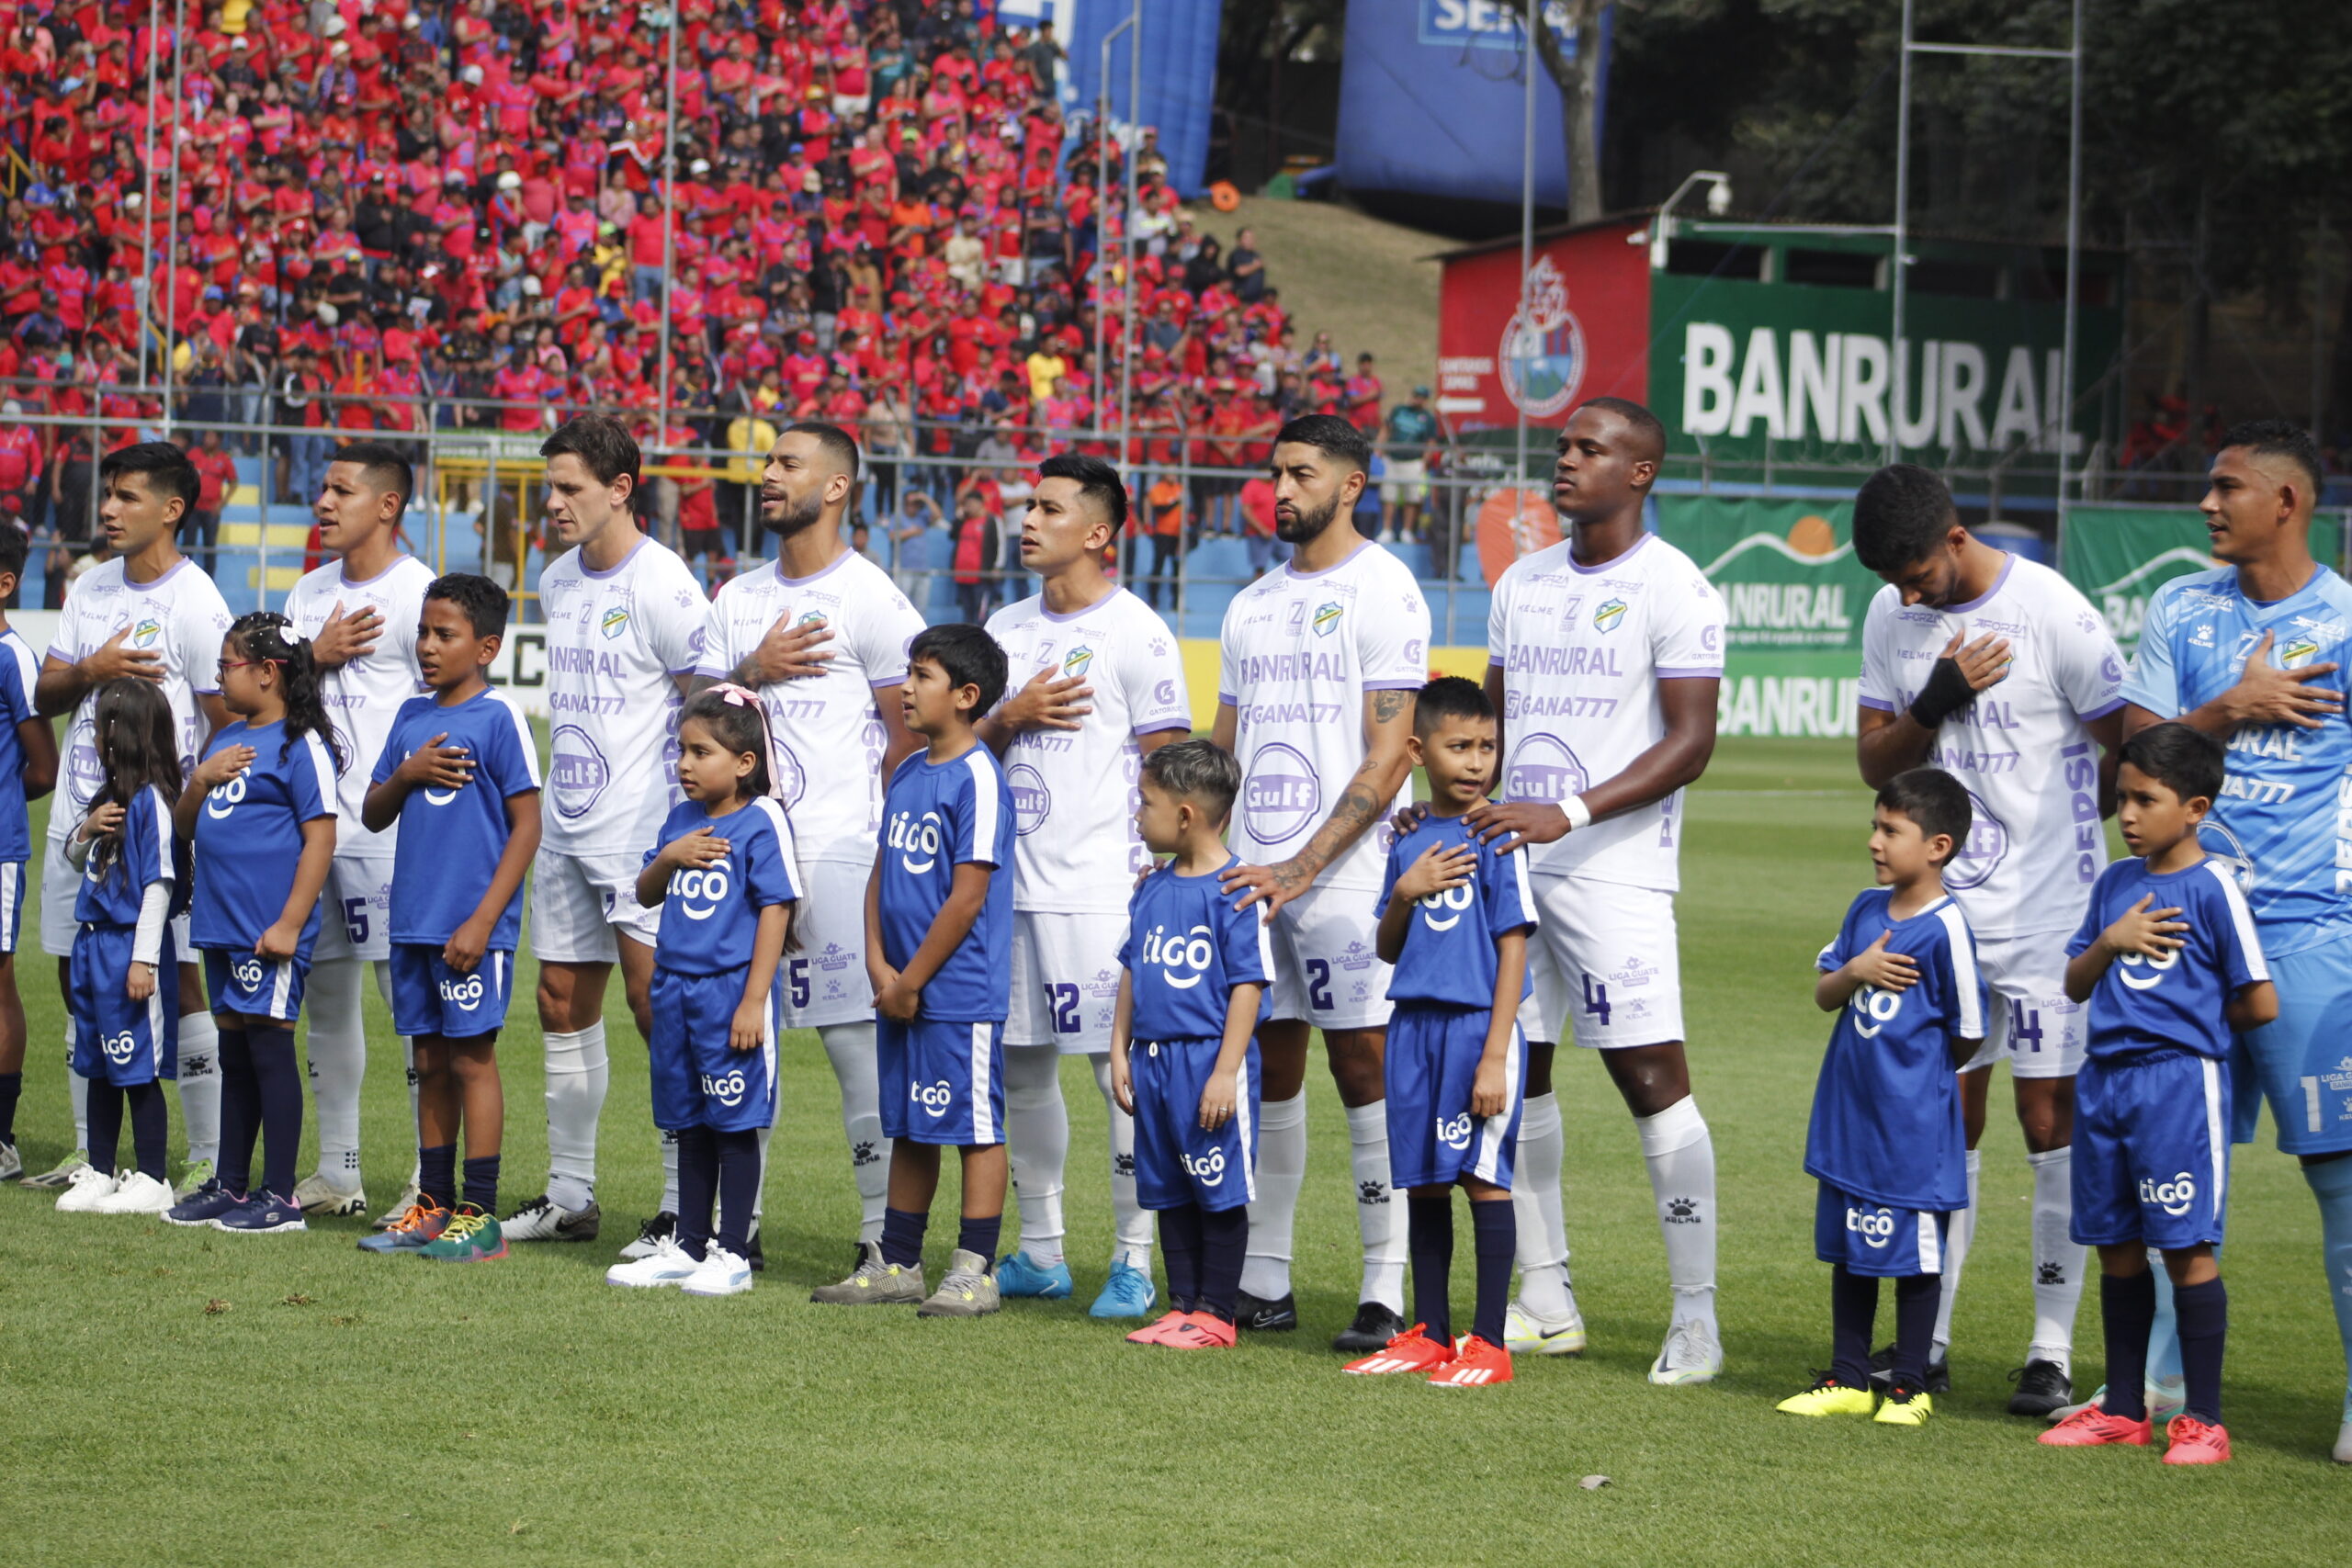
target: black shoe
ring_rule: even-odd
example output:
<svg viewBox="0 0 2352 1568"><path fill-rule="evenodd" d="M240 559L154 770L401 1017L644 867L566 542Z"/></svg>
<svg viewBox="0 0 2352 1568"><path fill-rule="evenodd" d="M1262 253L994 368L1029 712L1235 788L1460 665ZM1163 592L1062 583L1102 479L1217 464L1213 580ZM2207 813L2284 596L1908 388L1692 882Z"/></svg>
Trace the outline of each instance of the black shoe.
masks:
<svg viewBox="0 0 2352 1568"><path fill-rule="evenodd" d="M2036 1358L2008 1375L2017 1387L2007 1406L2010 1415L2042 1417L2072 1402L2071 1379L2055 1362Z"/></svg>
<svg viewBox="0 0 2352 1568"><path fill-rule="evenodd" d="M755 1272L763 1271L765 1263L756 1221L748 1237L745 1260L751 1269Z"/></svg>
<svg viewBox="0 0 2352 1568"><path fill-rule="evenodd" d="M1238 1292L1235 1322L1238 1328L1250 1332L1285 1332L1296 1329L1299 1322L1294 1294L1286 1293L1279 1299L1270 1300L1255 1296L1245 1291Z"/></svg>
<svg viewBox="0 0 2352 1568"><path fill-rule="evenodd" d="M1332 1345L1334 1350L1352 1355L1365 1355L1384 1348L1396 1337L1408 1331L1410 1326L1400 1315L1376 1302L1361 1303L1351 1326L1333 1338Z"/></svg>
<svg viewBox="0 0 2352 1568"><path fill-rule="evenodd" d="M625 1260L637 1260L651 1255L662 1241L676 1239L679 1217L675 1213L664 1210L642 1221L638 1236L620 1250L619 1257Z"/></svg>
<svg viewBox="0 0 2352 1568"><path fill-rule="evenodd" d="M1888 1344L1873 1355L1871 1364L1870 1382L1874 1389L1883 1394L1891 1385L1894 1347ZM1930 1361L1926 1369L1924 1392L1932 1394L1949 1393L1951 1387L1948 1358Z"/></svg>

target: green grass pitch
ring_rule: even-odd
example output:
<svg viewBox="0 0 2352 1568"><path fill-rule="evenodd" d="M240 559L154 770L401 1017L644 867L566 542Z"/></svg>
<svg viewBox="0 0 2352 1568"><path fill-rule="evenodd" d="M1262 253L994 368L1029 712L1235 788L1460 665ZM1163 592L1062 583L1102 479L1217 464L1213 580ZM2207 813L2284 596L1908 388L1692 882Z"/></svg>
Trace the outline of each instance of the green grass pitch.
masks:
<svg viewBox="0 0 2352 1568"><path fill-rule="evenodd" d="M2342 1562L2352 1534L2352 1473L2329 1464L2344 1368L2324 1300L2311 1196L2269 1137L2239 1155L2227 1267L2235 1312L2226 1387L2236 1461L2218 1471L2168 1472L2150 1451L2049 1451L2001 1407L2029 1326L2027 1168L1999 1087L1953 1359L1957 1385L1924 1431L1791 1419L1771 1407L1827 1359L1826 1269L1811 1258L1812 1187L1799 1168L1804 1120L1826 1025L1809 1000L1811 959L1865 877L1866 805L1844 742L1727 742L1690 803L1679 918L1694 1077L1719 1150L1726 1374L1711 1388L1660 1390L1644 1381L1667 1316L1662 1251L1630 1119L1590 1056L1562 1052L1572 1267L1593 1346L1581 1359L1522 1359L1514 1385L1445 1397L1412 1381L1345 1379L1326 1342L1351 1311L1358 1267L1342 1119L1328 1078L1311 1076L1312 1163L1299 1224L1301 1331L1208 1357L1141 1350L1084 1315L1109 1251L1100 1103L1081 1066L1065 1071L1074 1144L1069 1210L1078 1295L968 1323L808 1304L807 1290L844 1271L855 1221L829 1071L812 1036L788 1041L763 1231L769 1267L751 1296L711 1302L607 1289L600 1275L659 1190L639 1044L614 998L613 1081L600 1146L605 1242L522 1248L507 1262L454 1269L356 1252L358 1221L324 1222L306 1237L243 1237L52 1212L38 1194L0 1190L0 1457L8 1559L30 1564L932 1562L2139 1562L2201 1550L2236 1562ZM28 1168L44 1168L65 1151L60 1004L37 951L23 967L34 1049L19 1124ZM509 1099L505 1199L527 1198L546 1168L528 964L503 1052ZM368 1076L365 1125L369 1194L388 1201L412 1158L400 1068L387 1051ZM2095 1290L2077 1334L2084 1388L2099 1380ZM1466 1239L1455 1300L1467 1314Z"/></svg>

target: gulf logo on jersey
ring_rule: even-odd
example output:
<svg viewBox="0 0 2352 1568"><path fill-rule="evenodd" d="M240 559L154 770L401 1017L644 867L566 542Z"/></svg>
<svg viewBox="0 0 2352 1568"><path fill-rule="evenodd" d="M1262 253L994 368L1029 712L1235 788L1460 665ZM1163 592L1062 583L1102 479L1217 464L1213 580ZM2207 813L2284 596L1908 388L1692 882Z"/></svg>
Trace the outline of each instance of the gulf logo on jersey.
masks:
<svg viewBox="0 0 2352 1568"><path fill-rule="evenodd" d="M707 920L724 903L732 883L723 862L703 867L685 867L674 872L668 887L669 897L690 920Z"/></svg>
<svg viewBox="0 0 2352 1568"><path fill-rule="evenodd" d="M567 818L578 818L592 809L611 779L611 769L592 739L578 726L567 724L557 728L550 739L550 763L548 778L559 814Z"/></svg>
<svg viewBox="0 0 2352 1568"><path fill-rule="evenodd" d="M1605 633L1613 631L1622 621L1626 608L1625 603L1622 599L1611 598L1597 607L1593 618L1593 624L1596 629Z"/></svg>
<svg viewBox="0 0 2352 1568"><path fill-rule="evenodd" d="M70 749L67 762L69 775L77 787L75 794L84 797L93 795L104 781L104 772L94 744L84 741L74 744Z"/></svg>
<svg viewBox="0 0 2352 1568"><path fill-rule="evenodd" d="M2252 856L2235 834L2215 818L2209 816L2198 828L2199 845L2212 858L2223 865L2242 893L2251 893L2256 876L2256 867Z"/></svg>
<svg viewBox="0 0 2352 1568"><path fill-rule="evenodd" d="M2154 988L2177 964L2179 954L2177 950L2172 950L2154 958L2135 952L2119 955L2117 972L2125 986L2133 990L2144 992Z"/></svg>
<svg viewBox="0 0 2352 1568"><path fill-rule="evenodd" d="M1343 607L1338 602L1327 602L1314 612L1312 626L1315 634L1319 637L1328 637L1338 628L1343 614Z"/></svg>
<svg viewBox="0 0 2352 1568"><path fill-rule="evenodd" d="M920 819L912 818L903 810L892 817L887 840L888 847L900 852L901 866L910 874L924 875L936 866L943 841L941 818L936 811L926 812Z"/></svg>
<svg viewBox="0 0 2352 1568"><path fill-rule="evenodd" d="M771 761L776 775L774 781L787 809L800 804L806 784L805 770L791 748L778 737L778 728L773 705L771 711L770 736L773 743Z"/></svg>
<svg viewBox="0 0 2352 1568"><path fill-rule="evenodd" d="M2007 829L1973 791L1967 793L1973 813L1968 836L1945 871L1944 883L1950 891L1966 891L1981 886L1992 876L2006 855L2009 843Z"/></svg>
<svg viewBox="0 0 2352 1568"><path fill-rule="evenodd" d="M613 606L605 611L600 623L601 633L607 639L614 639L621 635L628 624L629 615L626 609L618 606Z"/></svg>
<svg viewBox="0 0 2352 1568"><path fill-rule="evenodd" d="M1064 678L1078 678L1082 676L1091 665L1095 651L1090 647L1081 645L1069 650L1063 662L1062 674Z"/></svg>
<svg viewBox="0 0 2352 1568"><path fill-rule="evenodd" d="M1007 770L1006 776L1015 814L1017 835L1026 836L1043 825L1050 811L1050 795L1039 772L1031 764L1020 763Z"/></svg>
<svg viewBox="0 0 2352 1568"><path fill-rule="evenodd" d="M1215 958L1209 926L1198 923L1183 933L1171 935L1162 926L1155 925L1146 937L1137 953L1140 964L1156 964L1165 971L1163 980L1174 989L1190 989L1198 985Z"/></svg>
<svg viewBox="0 0 2352 1568"><path fill-rule="evenodd" d="M1250 762L1244 786L1244 820L1251 835L1261 843L1278 843L1300 832L1315 818L1319 804L1319 784L1311 764L1300 751L1284 742L1272 742L1258 750Z"/></svg>
<svg viewBox="0 0 2352 1568"><path fill-rule="evenodd" d="M1588 782L1586 771L1567 745L1553 735L1539 732L1527 735L1514 749L1504 773L1504 798L1513 801L1537 801L1556 803L1583 791Z"/></svg>

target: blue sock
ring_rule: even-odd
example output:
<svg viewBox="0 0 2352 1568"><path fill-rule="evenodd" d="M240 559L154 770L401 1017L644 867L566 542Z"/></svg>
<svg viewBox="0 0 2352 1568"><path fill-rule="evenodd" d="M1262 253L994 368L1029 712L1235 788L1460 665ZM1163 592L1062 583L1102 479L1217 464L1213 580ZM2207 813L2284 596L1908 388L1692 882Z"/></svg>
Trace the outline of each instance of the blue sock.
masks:
<svg viewBox="0 0 2352 1568"><path fill-rule="evenodd" d="M21 1093L22 1073L0 1073L0 1145L13 1145L15 1141L15 1121L17 1107Z"/></svg>
<svg viewBox="0 0 2352 1568"><path fill-rule="evenodd" d="M2174 1291L2186 1393L2185 1413L2214 1425L2222 1424L2222 1373L2227 1323L2227 1293L2222 1280L2218 1278L2196 1286L2177 1286Z"/></svg>
<svg viewBox="0 0 2352 1568"><path fill-rule="evenodd" d="M886 1207L882 1235L879 1243L884 1261L906 1269L920 1269L923 1242L928 1224L928 1213L904 1211Z"/></svg>
<svg viewBox="0 0 2352 1568"><path fill-rule="evenodd" d="M748 1256L750 1232L759 1192L761 1160L756 1132L748 1129L716 1134L718 1216L716 1237L718 1244L740 1259Z"/></svg>
<svg viewBox="0 0 2352 1568"><path fill-rule="evenodd" d="M960 1220L957 1247L985 1259L984 1272L992 1272L1001 1235L1002 1220L1001 1214L981 1217L965 1216Z"/></svg>
<svg viewBox="0 0 2352 1568"><path fill-rule="evenodd" d="M463 1163L463 1201L485 1213L494 1213L497 1204L497 1193L501 1177L501 1155L492 1155L487 1156L469 1157Z"/></svg>
<svg viewBox="0 0 2352 1568"><path fill-rule="evenodd" d="M698 1124L678 1129L675 1134L679 1179L679 1203L676 1239L681 1249L690 1258L700 1262L712 1237L713 1214L718 1197L718 1160L717 1135L709 1128Z"/></svg>
<svg viewBox="0 0 2352 1568"><path fill-rule="evenodd" d="M454 1143L430 1146L420 1145L418 1151L418 1187L420 1195L434 1207L449 1210L455 1203L457 1148Z"/></svg>
<svg viewBox="0 0 2352 1568"><path fill-rule="evenodd" d="M2155 1309L2156 1287L2153 1271L2128 1276L2100 1274L2100 1292L2106 1349L2106 1392L2102 1406L2111 1416L2137 1422L2148 1418L2143 1397L2149 1334Z"/></svg>
<svg viewBox="0 0 2352 1568"><path fill-rule="evenodd" d="M1198 1310L1215 1315L1228 1325L1236 1322L1240 1275L1245 1262L1249 1229L1247 1205L1238 1204L1225 1210L1199 1211L1201 1243Z"/></svg>
<svg viewBox="0 0 2352 1568"><path fill-rule="evenodd" d="M273 1021L264 1027L247 1029L257 1089L264 1189L279 1199L289 1199L293 1191L304 1115L304 1076L295 1053L293 1026Z"/></svg>
<svg viewBox="0 0 2352 1568"><path fill-rule="evenodd" d="M1517 1247L1516 1213L1511 1201L1508 1198L1471 1202L1476 1272L1473 1334L1496 1348L1503 1347L1510 1277Z"/></svg>
<svg viewBox="0 0 2352 1568"><path fill-rule="evenodd" d="M1161 1256L1169 1289L1170 1309L1179 1313L1196 1311L1200 1301L1200 1274L1204 1245L1203 1212L1195 1202L1188 1201L1160 1212L1158 1217Z"/></svg>
<svg viewBox="0 0 2352 1568"><path fill-rule="evenodd" d="M1871 1341L1879 1292L1879 1278L1853 1273L1842 1264L1835 1264L1832 1271L1833 1348L1831 1373L1840 1386L1851 1389L1868 1389L1871 1358Z"/></svg>
<svg viewBox="0 0 2352 1568"><path fill-rule="evenodd" d="M2348 1365L2352 1365L2352 1155L2304 1166L2301 1170L2318 1202L2321 1215L2323 1257L2329 1293ZM2348 1370L2343 1420L2352 1423L2352 1370Z"/></svg>
<svg viewBox="0 0 2352 1568"><path fill-rule="evenodd" d="M1448 1188L1431 1196L1416 1192L1408 1196L1408 1249L1411 1266L1412 1303L1415 1319L1422 1325L1427 1337L1442 1345L1452 1345L1450 1313L1450 1269L1453 1248L1452 1191Z"/></svg>

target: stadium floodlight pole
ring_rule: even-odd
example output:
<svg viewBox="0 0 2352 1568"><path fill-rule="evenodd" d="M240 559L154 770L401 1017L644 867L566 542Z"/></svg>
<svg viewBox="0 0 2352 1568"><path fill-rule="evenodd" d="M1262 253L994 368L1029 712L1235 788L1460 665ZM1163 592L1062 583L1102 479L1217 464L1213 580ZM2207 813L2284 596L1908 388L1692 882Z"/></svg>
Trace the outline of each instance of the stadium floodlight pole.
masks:
<svg viewBox="0 0 2352 1568"><path fill-rule="evenodd" d="M1523 96L1521 265L1515 333L1507 352L1520 353L1528 331L1530 283L1533 260L1535 126L1538 0L1526 0L1522 62L1525 88ZM1526 544L1528 421L1524 406L1524 380L1513 400L1516 416L1511 532L1517 544Z"/></svg>
<svg viewBox="0 0 2352 1568"><path fill-rule="evenodd" d="M1108 172L1111 114L1109 92L1112 46L1120 34L1136 27L1138 10L1109 29L1101 40L1096 97L1097 128L1097 156L1096 247L1093 254L1091 284L1094 301L1092 422L1095 434L1099 436L1103 425L1102 385L1104 378L1105 331L1102 278L1106 252L1104 225L1109 193Z"/></svg>
<svg viewBox="0 0 2352 1568"><path fill-rule="evenodd" d="M672 0L663 14L667 37L666 97L662 191L662 274L661 316L659 325L659 383L656 444L667 439L672 373L672 275L674 260L675 147L677 115L677 43L679 17L676 0Z"/></svg>
<svg viewBox="0 0 2352 1568"><path fill-rule="evenodd" d="M162 437L170 440L174 423L173 408L178 283L176 258L176 226L181 182L180 132L184 101L185 64L184 36L186 0L175 0L174 30L175 59L172 121L167 141L167 153L171 161L168 184L165 257L168 281L162 355Z"/></svg>
<svg viewBox="0 0 2352 1568"><path fill-rule="evenodd" d="M146 385L153 257L153 213L154 203L153 157L157 79L155 39L160 24L160 0L150 0L148 27L147 110L142 156L143 171L141 269L133 287L139 312L138 332L138 384L142 388Z"/></svg>
<svg viewBox="0 0 2352 1568"><path fill-rule="evenodd" d="M1131 148L1125 162L1126 196L1122 225L1124 262L1119 463L1124 475L1132 461L1130 452L1132 423L1132 377L1136 350L1137 287L1136 233L1141 116L1140 106L1141 85L1142 0L1133 0L1129 22Z"/></svg>
<svg viewBox="0 0 2352 1568"><path fill-rule="evenodd" d="M2071 96L2069 138L2070 143L2066 244L2066 296L2064 319L2059 407L2045 411L2045 423L2054 423L2052 445L2057 448L2055 535L2053 542L2062 558L2069 522L2068 473L2075 383L2080 280L2080 216L2082 200L2085 0L2073 0L2070 58Z"/></svg>

